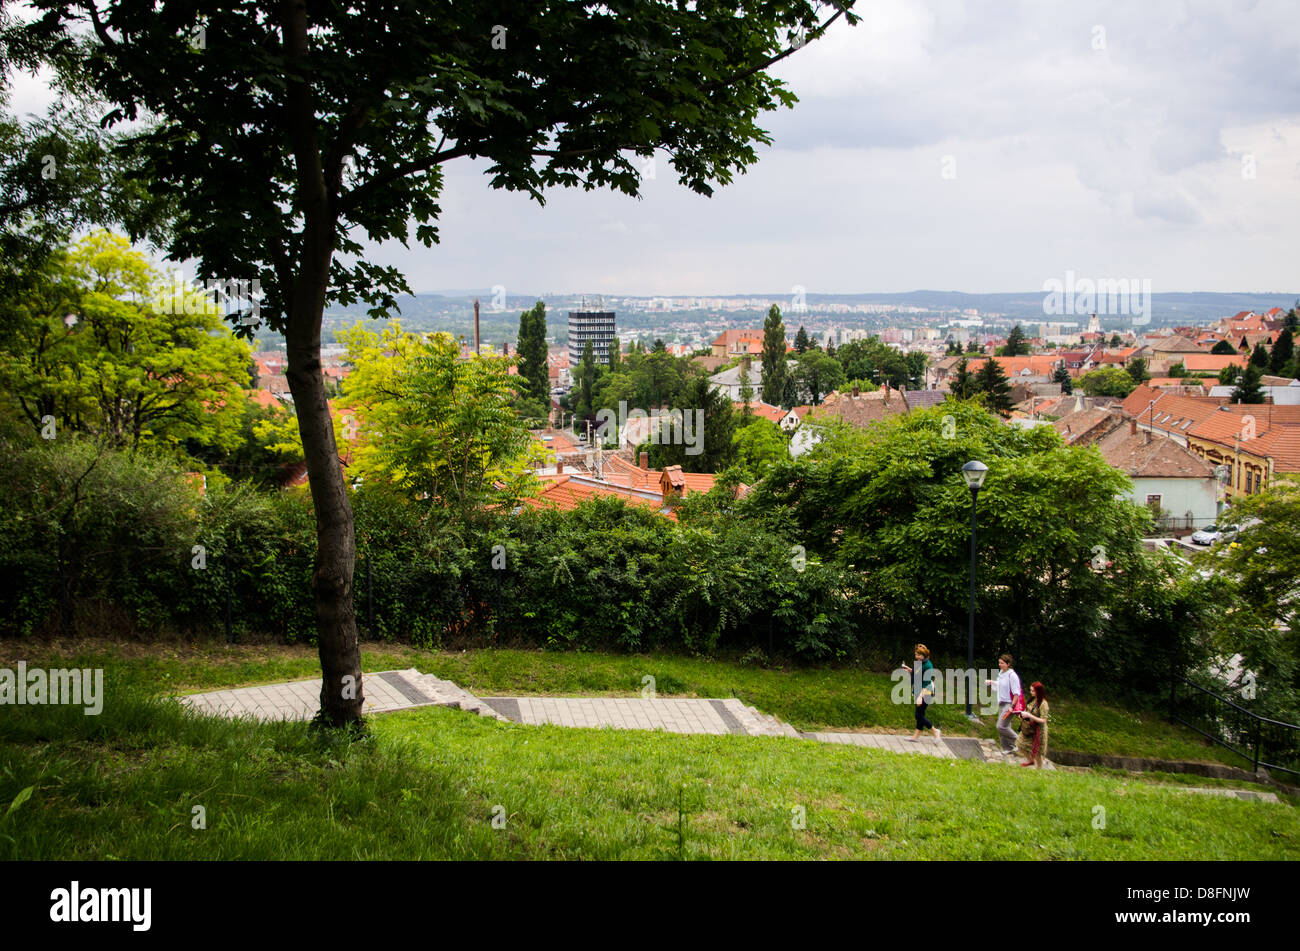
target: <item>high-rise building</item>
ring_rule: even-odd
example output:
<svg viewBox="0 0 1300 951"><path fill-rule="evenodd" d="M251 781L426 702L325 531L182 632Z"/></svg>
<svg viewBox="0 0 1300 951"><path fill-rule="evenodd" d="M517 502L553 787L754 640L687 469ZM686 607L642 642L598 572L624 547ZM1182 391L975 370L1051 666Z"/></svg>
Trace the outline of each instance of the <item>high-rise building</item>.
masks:
<svg viewBox="0 0 1300 951"><path fill-rule="evenodd" d="M604 311L569 311L568 316L568 345L570 366L576 366L580 363L586 342L592 341L593 355L597 363L608 366L610 362L610 347L617 344L615 313Z"/></svg>

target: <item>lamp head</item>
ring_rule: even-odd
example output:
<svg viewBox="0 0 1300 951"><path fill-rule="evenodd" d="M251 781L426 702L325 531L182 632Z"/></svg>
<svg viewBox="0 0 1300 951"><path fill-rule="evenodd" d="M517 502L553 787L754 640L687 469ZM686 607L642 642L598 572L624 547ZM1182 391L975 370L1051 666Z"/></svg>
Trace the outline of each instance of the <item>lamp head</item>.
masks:
<svg viewBox="0 0 1300 951"><path fill-rule="evenodd" d="M962 470L962 474L969 488L973 491L979 490L983 485L988 469L986 465L978 461L970 461L963 466Z"/></svg>

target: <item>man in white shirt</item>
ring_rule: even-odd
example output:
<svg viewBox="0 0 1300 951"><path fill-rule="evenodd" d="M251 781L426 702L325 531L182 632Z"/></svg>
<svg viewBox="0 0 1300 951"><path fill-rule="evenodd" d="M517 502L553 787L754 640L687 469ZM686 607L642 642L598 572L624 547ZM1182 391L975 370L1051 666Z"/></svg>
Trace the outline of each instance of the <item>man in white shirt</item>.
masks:
<svg viewBox="0 0 1300 951"><path fill-rule="evenodd" d="M1013 657L1009 654L1002 654L998 662L1000 673L996 682L998 705L997 731L1001 742L1003 755L1011 755L1015 750L1017 731L1012 723L1011 709L1016 699L1021 693L1021 682L1013 667ZM986 681L986 685L993 685L995 681Z"/></svg>

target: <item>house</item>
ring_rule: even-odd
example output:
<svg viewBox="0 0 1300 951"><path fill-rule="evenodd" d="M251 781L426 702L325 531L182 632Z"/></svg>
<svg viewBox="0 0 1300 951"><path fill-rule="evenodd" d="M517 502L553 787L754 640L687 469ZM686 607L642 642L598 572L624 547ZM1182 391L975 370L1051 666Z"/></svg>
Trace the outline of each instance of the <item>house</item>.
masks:
<svg viewBox="0 0 1300 951"><path fill-rule="evenodd" d="M1107 463L1129 476L1134 484L1128 498L1152 509L1163 531L1190 531L1215 523L1219 514L1218 485L1213 467L1191 450L1172 440L1155 436L1149 431L1139 432L1136 421L1131 418L1125 426L1117 412L1114 417L1120 423L1094 443Z"/></svg>
<svg viewBox="0 0 1300 951"><path fill-rule="evenodd" d="M1170 367L1176 364L1185 362L1188 356L1202 356L1209 355L1207 350L1185 336L1175 334L1151 342L1143 346L1137 354L1147 361L1149 371L1154 375L1166 375Z"/></svg>
<svg viewBox="0 0 1300 951"><path fill-rule="evenodd" d="M1274 405L1300 405L1300 381L1294 380L1287 380L1283 383L1269 383L1261 386L1267 400L1271 400ZM1208 393L1212 396L1230 400L1236 386L1217 385L1212 387ZM1284 378L1266 376L1261 378L1261 384L1265 381L1276 381Z"/></svg>
<svg viewBox="0 0 1300 951"><path fill-rule="evenodd" d="M1150 507L1160 519L1159 527L1164 532L1189 531L1214 523L1219 514L1219 491L1214 468L1186 445L1139 427L1137 419L1117 407L1089 406L1077 399L1075 409L1051 424L1069 446L1096 446L1109 465L1124 472L1134 483L1126 497L1137 504Z"/></svg>
<svg viewBox="0 0 1300 951"><path fill-rule="evenodd" d="M779 425L788 413L780 407L757 400L759 401L750 401L749 408L750 412L755 415L769 420Z"/></svg>
<svg viewBox="0 0 1300 951"><path fill-rule="evenodd" d="M1268 487L1278 478L1300 479L1300 405L1232 404L1211 396L1203 398L1172 396L1160 390L1140 385L1124 402L1123 411L1139 428L1170 439L1185 446L1209 465L1216 467L1224 501L1234 496L1254 494Z"/></svg>
<svg viewBox="0 0 1300 951"><path fill-rule="evenodd" d="M662 492L657 488L651 489L629 488L600 481L588 475L562 473L539 476L542 484L540 493L523 500L523 505L533 508L551 508L561 510L572 510L585 501L600 497L621 499L626 504L650 509L668 518L676 520L676 516L665 502Z"/></svg>
<svg viewBox="0 0 1300 951"><path fill-rule="evenodd" d="M810 405L793 406L778 423L787 434L792 432L797 429L805 417L814 408Z"/></svg>
<svg viewBox="0 0 1300 951"><path fill-rule="evenodd" d="M908 408L901 392L886 385L880 390L863 394L855 388L851 393L832 392L820 406L812 408L803 418L803 423L795 433L791 441L790 449L792 456L797 457L810 450L821 438L817 425L820 421L837 419L859 428L865 428L878 421L907 412Z"/></svg>
<svg viewBox="0 0 1300 951"><path fill-rule="evenodd" d="M1270 404L1225 404L1189 429L1189 447L1211 465L1224 467L1224 493L1226 497L1255 494L1267 488L1278 478L1300 479L1300 405L1274 406Z"/></svg>
<svg viewBox="0 0 1300 951"><path fill-rule="evenodd" d="M1228 366L1238 366L1244 369L1248 361L1248 355L1218 355L1206 353L1194 354L1183 354L1181 360L1173 362L1182 362L1188 373L1206 373L1217 374ZM1163 372L1168 372L1166 367Z"/></svg>
<svg viewBox="0 0 1300 951"><path fill-rule="evenodd" d="M1114 412L1111 408L1092 405L1086 397L1076 396L1069 410L1051 424L1067 445L1087 446L1096 442L1122 422L1122 417Z"/></svg>
<svg viewBox="0 0 1300 951"><path fill-rule="evenodd" d="M760 355L763 349L764 329L729 329L720 334L712 343L712 356L731 359L740 354Z"/></svg>
<svg viewBox="0 0 1300 951"><path fill-rule="evenodd" d="M734 402L741 402L743 398L741 392L744 386L742 375L748 372L748 384L752 392L750 396L751 402L760 396L762 379L762 363L746 357L738 365L709 377L712 389L725 395Z"/></svg>

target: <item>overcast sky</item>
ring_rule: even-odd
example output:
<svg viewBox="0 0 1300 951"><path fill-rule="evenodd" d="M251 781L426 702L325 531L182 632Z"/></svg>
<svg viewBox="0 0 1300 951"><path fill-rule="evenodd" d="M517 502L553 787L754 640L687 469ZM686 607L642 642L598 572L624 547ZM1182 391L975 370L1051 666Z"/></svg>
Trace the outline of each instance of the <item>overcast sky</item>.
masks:
<svg viewBox="0 0 1300 951"><path fill-rule="evenodd" d="M1149 0L1108 3L986 0L871 0L859 3L862 23L837 26L775 69L802 100L759 121L775 138L752 169L707 200L678 185L662 157L640 201L608 192L554 191L544 209L520 194L492 191L479 164L462 159L447 166L439 247L377 246L373 259L402 267L417 292L504 285L510 294L581 292L651 295L757 293L788 294L795 284L812 293L896 292L922 288L973 292L1030 291L1072 270L1077 277L1150 279L1153 291L1297 291L1300 285L1300 33L1295 0L1203 3ZM19 78L11 106L20 112L43 107L41 85Z"/></svg>

